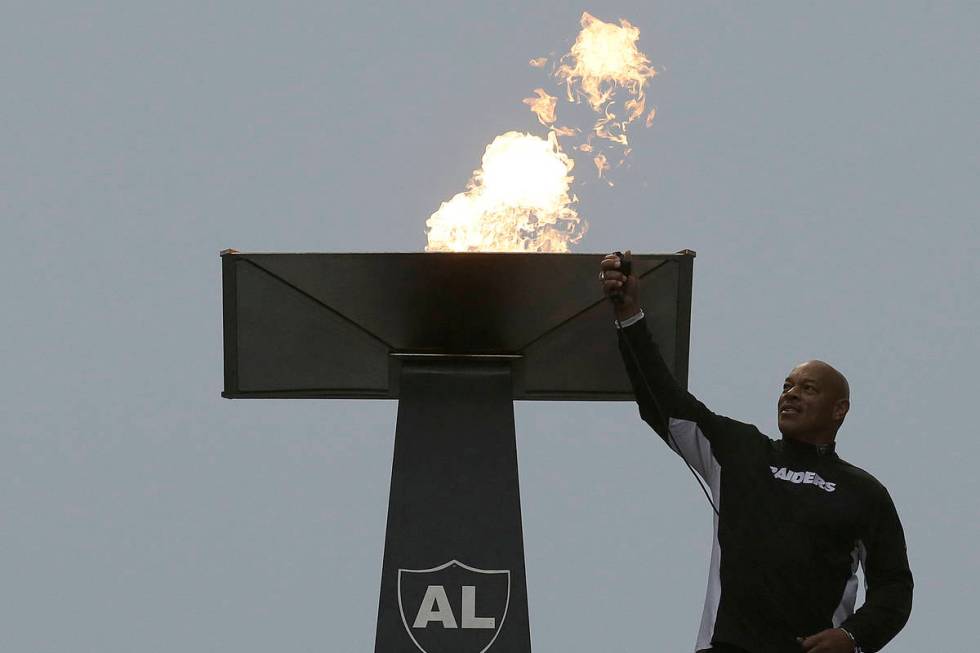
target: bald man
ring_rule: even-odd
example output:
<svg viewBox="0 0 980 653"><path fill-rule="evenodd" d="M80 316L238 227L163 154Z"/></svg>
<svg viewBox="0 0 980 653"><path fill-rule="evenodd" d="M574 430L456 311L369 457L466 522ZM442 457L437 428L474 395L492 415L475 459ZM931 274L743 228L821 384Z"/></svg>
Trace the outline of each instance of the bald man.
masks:
<svg viewBox="0 0 980 653"><path fill-rule="evenodd" d="M648 330L640 304L638 277L622 275L620 256L611 253L600 263L600 280L613 305L621 352L635 392L641 418L702 478L716 514L708 587L695 650L717 653L875 653L902 629L910 615L913 584L902 527L888 491L869 473L840 459L835 450L835 439L851 405L847 378L824 361L812 360L794 367L786 378L777 404L780 439L770 439L753 426L715 414L675 382ZM866 584L865 603L855 611L858 564L863 566Z"/></svg>

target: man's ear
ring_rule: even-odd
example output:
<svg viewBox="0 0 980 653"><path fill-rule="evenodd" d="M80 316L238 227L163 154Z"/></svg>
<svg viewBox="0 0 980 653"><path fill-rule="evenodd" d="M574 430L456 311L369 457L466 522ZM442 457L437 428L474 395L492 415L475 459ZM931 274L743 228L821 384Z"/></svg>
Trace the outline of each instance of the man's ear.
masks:
<svg viewBox="0 0 980 653"><path fill-rule="evenodd" d="M841 422L843 421L849 409L850 405L849 399L840 399L835 402L833 410L833 417L836 421Z"/></svg>

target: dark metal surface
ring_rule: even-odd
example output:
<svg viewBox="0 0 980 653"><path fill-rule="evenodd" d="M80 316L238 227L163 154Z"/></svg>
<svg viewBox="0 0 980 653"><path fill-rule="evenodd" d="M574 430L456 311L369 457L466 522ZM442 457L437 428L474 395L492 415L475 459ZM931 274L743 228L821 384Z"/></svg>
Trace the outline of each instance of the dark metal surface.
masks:
<svg viewBox="0 0 980 653"><path fill-rule="evenodd" d="M632 400L632 392L617 348L611 308L603 299L597 277L600 254L409 253L371 254L269 254L227 253L223 255L225 339L225 397L238 398L286 397L397 398L401 360L391 354L509 354L522 356L513 365L515 399ZM653 333L680 381L686 384L693 252L667 255L633 255L634 270L641 278L644 307Z"/></svg>
<svg viewBox="0 0 980 653"><path fill-rule="evenodd" d="M515 432L509 363L503 362L454 361L406 361L402 373L391 481L375 651L379 653L418 653L419 648L431 653L480 653L492 641L491 651L530 653L530 638ZM445 598L440 615L450 626L438 619L419 624L418 615L426 604L423 596L429 587ZM463 596L463 586L473 587L469 609ZM475 627L467 615L482 617L483 624Z"/></svg>

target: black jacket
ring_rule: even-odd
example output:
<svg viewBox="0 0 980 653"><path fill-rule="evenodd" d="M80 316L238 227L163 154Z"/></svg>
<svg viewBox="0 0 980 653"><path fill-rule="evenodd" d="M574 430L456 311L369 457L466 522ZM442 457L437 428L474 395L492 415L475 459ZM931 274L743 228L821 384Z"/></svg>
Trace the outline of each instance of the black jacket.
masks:
<svg viewBox="0 0 980 653"><path fill-rule="evenodd" d="M637 399L641 417L699 473L709 487L718 511L709 579L697 650L709 648L712 642L731 644L755 653L800 653L798 638L840 625L854 635L860 652L877 652L901 630L910 614L913 585L902 526L886 488L867 472L842 460L830 445L821 448L790 439L772 440L754 427L713 413L674 380L649 333L644 319L619 330L619 344ZM867 600L855 613L858 563L864 567Z"/></svg>

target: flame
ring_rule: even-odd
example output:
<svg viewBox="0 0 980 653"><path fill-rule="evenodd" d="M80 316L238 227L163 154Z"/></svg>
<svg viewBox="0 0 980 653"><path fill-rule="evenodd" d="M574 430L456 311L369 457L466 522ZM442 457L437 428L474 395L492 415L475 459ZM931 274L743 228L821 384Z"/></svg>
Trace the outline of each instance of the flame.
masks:
<svg viewBox="0 0 980 653"><path fill-rule="evenodd" d="M579 22L582 28L569 52L552 64L553 76L564 86L569 103L584 100L597 115L590 130L556 124L559 99L541 88L534 89L534 96L522 99L548 131L547 139L513 130L497 136L484 152L481 169L475 170L464 191L443 204L426 222L428 241L425 251L515 251L564 252L581 240L589 225L572 208L578 200L571 192L573 160L563 150L557 138L571 138L570 149L590 155L599 175L609 186L610 157L621 166L631 151L627 133L628 126L648 112L644 88L655 74L649 59L637 49L639 30L623 18L616 24L604 22L584 11ZM548 56L529 60L530 67L543 68L549 63ZM651 108L643 121L649 128L655 116L655 108Z"/></svg>
<svg viewBox="0 0 980 653"><path fill-rule="evenodd" d="M637 99L630 99L625 103L625 107L629 112L629 116L626 122L631 122L641 115L645 109L645 98L641 97Z"/></svg>
<svg viewBox="0 0 980 653"><path fill-rule="evenodd" d="M656 113L656 109L655 107L650 110L645 120L645 126L648 127L652 126Z"/></svg>
<svg viewBox="0 0 980 653"><path fill-rule="evenodd" d="M555 75L565 83L568 101L577 101L584 97L594 112L601 114L594 127L595 135L622 145L627 145L626 126L641 115L645 108L645 85L656 74L647 57L637 49L640 30L624 19L620 19L619 25L604 22L584 11L580 21L582 28L569 52L563 56ZM629 96L624 105L626 117L618 122L610 108L620 88Z"/></svg>
<svg viewBox="0 0 980 653"><path fill-rule="evenodd" d="M557 98L548 94L544 89L538 88L533 90L537 97L530 97L523 99L523 103L527 104L535 114L542 125L549 127L556 136L574 136L581 132L576 128L555 125L557 105Z"/></svg>
<svg viewBox="0 0 980 653"><path fill-rule="evenodd" d="M511 131L497 136L484 153L481 168L473 173L466 190L444 203L426 222L428 237L427 251L515 251L564 252L581 239L587 229L587 223L579 217L572 206L577 200L570 192L574 162L561 149L553 132L545 139L529 134Z"/></svg>
<svg viewBox="0 0 980 653"><path fill-rule="evenodd" d="M523 103L527 104L535 114L542 125L546 126L550 126L556 121L556 116L557 98L548 94L543 88L537 88L533 90L537 97L529 97L524 99Z"/></svg>
<svg viewBox="0 0 980 653"><path fill-rule="evenodd" d="M595 156L593 160L598 170L598 174L600 178L604 176L602 175L609 170L609 166L607 158L604 154L600 152Z"/></svg>
<svg viewBox="0 0 980 653"><path fill-rule="evenodd" d="M625 147L628 143L625 131L627 123L622 121L616 121L616 115L609 110L609 105L607 105L605 115L597 120L594 127L594 131L595 135L606 140L623 145Z"/></svg>

